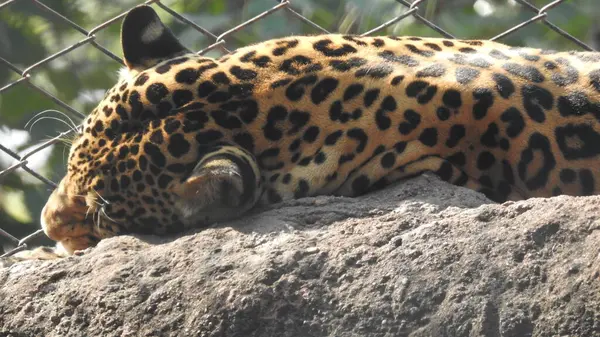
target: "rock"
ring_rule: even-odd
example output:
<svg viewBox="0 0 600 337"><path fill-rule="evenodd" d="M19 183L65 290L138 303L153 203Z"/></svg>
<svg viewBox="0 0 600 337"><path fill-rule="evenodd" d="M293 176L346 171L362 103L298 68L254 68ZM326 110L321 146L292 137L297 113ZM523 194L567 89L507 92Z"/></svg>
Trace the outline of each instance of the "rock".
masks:
<svg viewBox="0 0 600 337"><path fill-rule="evenodd" d="M124 236L105 240L82 255L54 261L29 261L0 269L0 336L472 336L600 336L600 197L559 197L495 204L473 191L449 185L431 176L424 176L357 198L324 197L308 198L275 205L241 219L176 238Z"/></svg>

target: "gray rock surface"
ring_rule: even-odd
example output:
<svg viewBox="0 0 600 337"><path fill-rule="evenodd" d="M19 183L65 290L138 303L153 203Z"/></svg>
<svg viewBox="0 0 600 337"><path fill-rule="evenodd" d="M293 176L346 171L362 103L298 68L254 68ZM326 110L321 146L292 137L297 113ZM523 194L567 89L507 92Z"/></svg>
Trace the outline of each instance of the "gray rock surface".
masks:
<svg viewBox="0 0 600 337"><path fill-rule="evenodd" d="M56 261L31 261L0 269L0 336L492 336L600 336L600 197L560 197L494 204L476 192L446 184L431 176L423 176L359 198L316 197L282 203L235 221L176 238L136 237L126 236L105 240L82 255Z"/></svg>

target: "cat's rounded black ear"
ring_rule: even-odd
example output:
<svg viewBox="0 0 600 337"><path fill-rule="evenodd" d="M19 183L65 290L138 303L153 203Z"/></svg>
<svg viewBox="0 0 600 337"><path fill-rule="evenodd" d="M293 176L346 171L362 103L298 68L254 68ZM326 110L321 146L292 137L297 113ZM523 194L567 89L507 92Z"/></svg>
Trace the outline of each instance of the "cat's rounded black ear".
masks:
<svg viewBox="0 0 600 337"><path fill-rule="evenodd" d="M173 34L162 22L154 10L149 6L145 5L141 5L130 10L123 20L121 32L121 40L124 57L124 60L129 69L143 70L153 66L162 61L168 59L190 52L187 48L185 48Z"/></svg>

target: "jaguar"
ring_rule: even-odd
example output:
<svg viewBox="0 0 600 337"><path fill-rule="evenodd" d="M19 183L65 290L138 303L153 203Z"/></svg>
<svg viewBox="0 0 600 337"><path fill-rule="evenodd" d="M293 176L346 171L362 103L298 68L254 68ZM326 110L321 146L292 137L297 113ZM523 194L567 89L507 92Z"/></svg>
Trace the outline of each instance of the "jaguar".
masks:
<svg viewBox="0 0 600 337"><path fill-rule="evenodd" d="M494 202L561 195L591 195L600 192L600 54L595 52L563 52L508 46L491 41L397 36L318 35L285 37L248 46L216 59L197 55L183 46L148 5L134 7L122 21L121 38L125 67L117 83L83 122L82 131L71 146L66 175L52 193L41 213L42 230L62 248L54 252L44 248L28 256L56 258L93 246L103 238L130 233L166 235L239 217L258 205L317 195L356 196L429 171L448 182L481 192Z"/></svg>

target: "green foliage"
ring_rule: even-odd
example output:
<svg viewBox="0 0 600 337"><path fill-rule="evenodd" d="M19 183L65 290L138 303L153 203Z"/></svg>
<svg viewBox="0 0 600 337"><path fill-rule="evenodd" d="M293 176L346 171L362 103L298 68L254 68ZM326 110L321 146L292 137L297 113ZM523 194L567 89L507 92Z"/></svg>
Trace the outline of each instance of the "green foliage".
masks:
<svg viewBox="0 0 600 337"><path fill-rule="evenodd" d="M43 59L86 38L85 34L75 29L61 18L28 1L16 1L0 9L0 56L22 70ZM32 70L29 81L84 114L92 110L104 91L114 83L120 64L90 44L86 44L60 57ZM490 38L538 14L515 1L497 0L427 0L420 4L418 13L455 36L461 38ZM394 0L305 0L292 2L294 10L330 32L353 33L366 32L406 12L408 8ZM0 179L0 227L19 237L38 229L38 216L48 193L48 188L21 170ZM233 27L277 5L276 0L164 0L163 4L218 36ZM26 123L42 110L54 109L64 112L77 123L78 117L54 102L48 97L24 82L3 91L0 97L0 130L24 130ZM287 10L282 9L225 37L226 46L229 50L267 39L289 35L316 34L319 30L303 22ZM102 0L53 0L42 2L61 15L88 31L138 4L141 0L106 1ZM592 0L573 0L565 2L550 10L547 19L581 40L595 46L594 18L598 17L600 7ZM530 46L557 49L581 49L577 45L551 30L541 22L535 22L501 39L500 42L518 46ZM65 124L46 118L28 131L30 138L22 144L15 146L0 137L0 143L19 153L69 128ZM215 42L154 5L161 17L190 49L200 50ZM376 33L376 34L432 36L441 36L438 32L410 16ZM64 145L56 144L47 160L38 160L35 167L57 182L64 172ZM95 33L95 41L120 58L119 20ZM0 87L19 79L21 75L0 64ZM529 0L540 9L551 0ZM11 164L0 160L0 171ZM209 56L220 56L219 51L211 51ZM56 113L43 115L64 118Z"/></svg>

